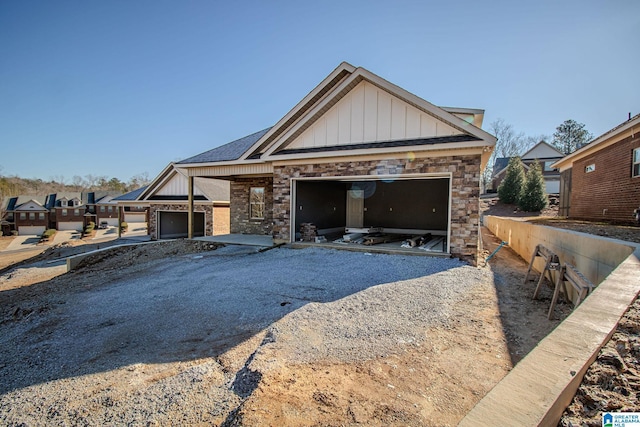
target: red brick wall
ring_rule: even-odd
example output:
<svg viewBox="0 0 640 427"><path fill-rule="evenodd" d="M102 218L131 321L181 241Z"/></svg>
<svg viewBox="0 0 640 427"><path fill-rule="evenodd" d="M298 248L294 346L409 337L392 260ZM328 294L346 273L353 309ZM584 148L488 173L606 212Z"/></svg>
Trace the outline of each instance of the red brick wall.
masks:
<svg viewBox="0 0 640 427"><path fill-rule="evenodd" d="M56 208L56 218L57 224L64 222L82 222L84 225L84 220L85 208L79 208L79 214L77 215L74 214L76 208L70 207L69 208ZM67 215L62 215L63 209L67 209ZM58 228L58 225L55 226Z"/></svg>
<svg viewBox="0 0 640 427"><path fill-rule="evenodd" d="M39 216L40 212L23 212L25 215L25 219L20 219L20 212L16 212L14 215L14 220L16 227L27 226L43 226L48 227L48 215L46 212L44 219L40 221ZM32 213L36 215L34 220L29 219L29 214Z"/></svg>
<svg viewBox="0 0 640 427"><path fill-rule="evenodd" d="M632 178L632 159L633 149L640 147L640 134L635 134L599 151L591 156L574 162L572 169L572 184L569 215L572 218L598 220L608 220L624 222L633 222L633 210L640 207L640 177ZM595 164L595 172L585 173L585 166Z"/></svg>

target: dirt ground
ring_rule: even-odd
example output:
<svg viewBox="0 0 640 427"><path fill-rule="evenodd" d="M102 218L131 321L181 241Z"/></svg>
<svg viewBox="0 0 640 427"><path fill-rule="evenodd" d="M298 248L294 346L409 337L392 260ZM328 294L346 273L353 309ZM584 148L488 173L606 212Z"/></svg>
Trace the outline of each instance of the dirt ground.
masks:
<svg viewBox="0 0 640 427"><path fill-rule="evenodd" d="M19 404L8 396L0 397L0 418L7 424L20 419L20 411L42 411L42 425L61 421L94 425L133 419L158 424L249 425L454 425L523 357L569 313L569 307L560 303L554 322L546 319L551 293L548 288L539 301L530 300L535 282L522 283L527 264L508 248L502 248L484 268L492 279L475 287L452 308L454 314L447 324L427 330L424 344L403 344L390 354L372 359L348 362L329 359L310 362L299 361L289 346L261 345L269 342L269 335L263 331L243 341L216 357L157 364L144 363L113 369L104 369L83 377L45 382L40 399L48 404L42 408L21 399ZM13 325L34 321L93 287L108 287L120 278L149 274L148 267L176 255L215 249L210 246L179 241L171 243L120 250L68 275L63 266L37 269L39 273L20 274L19 270L5 271L0 289L0 329L11 334ZM76 250L71 246L50 249L38 257L37 266ZM211 387L221 383L235 392L237 402L217 401ZM4 348L0 371L17 366L10 349ZM483 228L486 255L498 246L500 241ZM37 335L50 338L55 324L38 326ZM190 378L188 390L178 390L170 385L186 377ZM219 364L221 372L204 369L212 363ZM309 340L315 339L311 329L302 335ZM51 396L47 386L63 397ZM153 399L147 395L154 389Z"/></svg>

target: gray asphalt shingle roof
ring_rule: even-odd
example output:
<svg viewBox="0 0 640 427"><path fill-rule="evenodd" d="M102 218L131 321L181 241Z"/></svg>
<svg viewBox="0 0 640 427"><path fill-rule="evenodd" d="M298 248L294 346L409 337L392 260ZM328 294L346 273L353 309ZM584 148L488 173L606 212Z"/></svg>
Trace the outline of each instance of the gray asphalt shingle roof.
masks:
<svg viewBox="0 0 640 427"><path fill-rule="evenodd" d="M140 195L148 188L148 186L144 186L142 187L137 189L119 196L112 199L114 201L132 201L137 200Z"/></svg>
<svg viewBox="0 0 640 427"><path fill-rule="evenodd" d="M183 160L176 164L202 163L217 162L237 160L238 159L265 134L272 128L268 128L263 130L228 143L197 155Z"/></svg>

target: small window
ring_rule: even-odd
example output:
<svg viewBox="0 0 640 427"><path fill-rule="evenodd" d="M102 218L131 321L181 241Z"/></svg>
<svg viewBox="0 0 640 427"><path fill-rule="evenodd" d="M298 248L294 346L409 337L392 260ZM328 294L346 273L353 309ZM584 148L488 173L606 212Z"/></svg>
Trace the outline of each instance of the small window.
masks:
<svg viewBox="0 0 640 427"><path fill-rule="evenodd" d="M62 216L67 216L67 209L62 209Z"/></svg>
<svg viewBox="0 0 640 427"><path fill-rule="evenodd" d="M633 177L640 177L640 148L637 148L633 150L633 165L632 169Z"/></svg>
<svg viewBox="0 0 640 427"><path fill-rule="evenodd" d="M100 206L100 212L105 212L105 206Z"/></svg>
<svg viewBox="0 0 640 427"><path fill-rule="evenodd" d="M30 212L29 215L29 219L31 220L35 220L35 212Z"/></svg>
<svg viewBox="0 0 640 427"><path fill-rule="evenodd" d="M553 161L545 161L544 164L544 171L551 171L555 170L551 167L551 165L556 162Z"/></svg>
<svg viewBox="0 0 640 427"><path fill-rule="evenodd" d="M66 200L61 200L61 206L63 207L67 207L68 205L68 201Z"/></svg>
<svg viewBox="0 0 640 427"><path fill-rule="evenodd" d="M585 167L585 173L589 173L595 171L595 164L590 164Z"/></svg>
<svg viewBox="0 0 640 427"><path fill-rule="evenodd" d="M74 214L75 216L79 216L80 214L80 210L78 209L74 209Z"/></svg>
<svg viewBox="0 0 640 427"><path fill-rule="evenodd" d="M250 219L264 219L265 202L264 187L251 187L250 190Z"/></svg>
<svg viewBox="0 0 640 427"><path fill-rule="evenodd" d="M108 212L113 212L113 207L111 206L108 207Z"/></svg>
<svg viewBox="0 0 640 427"><path fill-rule="evenodd" d="M22 220L26 220L26 213L22 212L21 214L20 212L20 219Z"/></svg>
<svg viewBox="0 0 640 427"><path fill-rule="evenodd" d="M40 220L44 220L45 218L45 214L44 212L40 212L39 214L39 218Z"/></svg>

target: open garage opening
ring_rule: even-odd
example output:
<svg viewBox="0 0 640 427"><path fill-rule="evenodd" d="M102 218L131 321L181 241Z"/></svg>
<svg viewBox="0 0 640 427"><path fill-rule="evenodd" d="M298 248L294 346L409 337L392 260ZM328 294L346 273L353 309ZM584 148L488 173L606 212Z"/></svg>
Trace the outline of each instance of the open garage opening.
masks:
<svg viewBox="0 0 640 427"><path fill-rule="evenodd" d="M184 238L188 237L188 213L183 211L158 211L159 239L167 239ZM201 237L205 235L205 214L202 212L194 212L194 237Z"/></svg>
<svg viewBox="0 0 640 427"><path fill-rule="evenodd" d="M440 253L448 253L448 239L450 227L450 178L439 176L405 179L359 179L327 180L299 179L294 182L294 203L292 207L292 221L294 225L295 241L383 247L405 248Z"/></svg>

